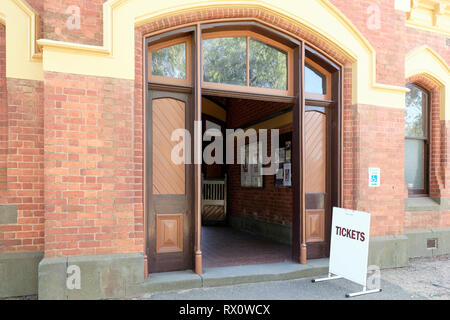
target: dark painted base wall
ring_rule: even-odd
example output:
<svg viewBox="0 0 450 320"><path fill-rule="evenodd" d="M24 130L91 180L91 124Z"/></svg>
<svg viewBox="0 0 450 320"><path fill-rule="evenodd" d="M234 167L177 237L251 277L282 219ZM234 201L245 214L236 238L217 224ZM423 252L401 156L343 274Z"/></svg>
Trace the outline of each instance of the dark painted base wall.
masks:
<svg viewBox="0 0 450 320"><path fill-rule="evenodd" d="M20 252L0 254L0 298L38 294L39 299L89 299L122 298L131 296L136 294L136 287L141 287L144 282L144 257L142 253L119 254L54 258L43 258L43 252ZM369 260L369 265L378 265L381 269L407 266L410 258L436 256L450 254L450 228L405 231L405 235L376 237L370 239ZM230 219L230 223L234 227L286 243L290 238L290 228L279 226L242 217L235 216ZM67 268L71 265L79 266L81 273L81 289L67 289ZM437 248L427 248L427 242L430 238L437 241ZM174 275L174 283L178 280Z"/></svg>
<svg viewBox="0 0 450 320"><path fill-rule="evenodd" d="M43 252L19 252L17 253L8 253L0 254L0 298L21 296L32 295L36 295L38 292L38 266L43 257Z"/></svg>

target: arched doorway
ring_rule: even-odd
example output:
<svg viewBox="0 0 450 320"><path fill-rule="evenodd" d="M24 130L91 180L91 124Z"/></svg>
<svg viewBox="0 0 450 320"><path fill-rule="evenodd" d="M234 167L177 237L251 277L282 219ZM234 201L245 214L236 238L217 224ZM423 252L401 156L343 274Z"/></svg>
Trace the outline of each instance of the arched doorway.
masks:
<svg viewBox="0 0 450 320"><path fill-rule="evenodd" d="M202 121L202 97L212 97L253 101L285 103L284 113L291 117L291 135L283 142L289 142L289 164L286 160L287 143L283 149L285 165L281 166L284 187L290 188L290 234L291 256L294 261L300 261L300 257L316 258L328 256L332 206L339 206L340 144L340 96L341 78L339 66L300 39L296 39L260 23L252 21L224 22L198 24L151 36L146 39L146 80L147 85L146 128L147 251L150 272L188 269L195 265L196 272L201 273L201 261L202 166L193 159L201 153L202 149L194 149L189 158L190 164L174 166L170 164L171 152L176 143L170 140L171 132L176 129L187 129L192 133L189 137L190 142L200 141L204 133L195 132L193 120ZM269 122L283 114L273 113L261 118L259 122L246 122L246 128ZM251 180L252 188L265 188L265 183ZM164 132L165 137L157 136Z"/></svg>

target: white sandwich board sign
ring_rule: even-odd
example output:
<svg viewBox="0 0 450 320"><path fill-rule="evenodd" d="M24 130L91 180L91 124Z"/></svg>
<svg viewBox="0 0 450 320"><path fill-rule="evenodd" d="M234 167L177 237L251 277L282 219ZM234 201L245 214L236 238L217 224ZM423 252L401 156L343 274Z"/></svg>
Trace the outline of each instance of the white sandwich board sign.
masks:
<svg viewBox="0 0 450 320"><path fill-rule="evenodd" d="M380 289L370 290L366 290L369 243L370 223L370 213L334 207L333 210L331 236L330 256L329 263L329 274L328 278L314 279L313 282L317 282L341 278L344 278L363 286L363 291L346 295L351 296L382 291Z"/></svg>

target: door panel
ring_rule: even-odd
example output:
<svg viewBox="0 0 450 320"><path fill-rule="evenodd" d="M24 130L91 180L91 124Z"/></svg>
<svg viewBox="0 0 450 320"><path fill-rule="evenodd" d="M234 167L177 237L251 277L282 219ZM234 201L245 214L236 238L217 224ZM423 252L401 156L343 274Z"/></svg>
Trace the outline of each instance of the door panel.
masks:
<svg viewBox="0 0 450 320"><path fill-rule="evenodd" d="M171 155L172 149L176 146L178 142L171 141L171 135L173 131L180 128L184 129L186 120L185 114L186 110L186 102L170 98L159 98L152 101L153 156L153 194L185 194L185 166L182 164L177 165L171 161Z"/></svg>
<svg viewBox="0 0 450 320"><path fill-rule="evenodd" d="M329 220L329 192L328 149L329 145L327 136L328 136L326 109L322 107L319 112L317 107L309 111L307 106L305 114L305 183L306 235L306 240L308 248L308 258L317 258L329 256L329 232L328 228Z"/></svg>
<svg viewBox="0 0 450 320"><path fill-rule="evenodd" d="M147 165L148 218L148 256L150 272L159 272L191 269L193 265L193 211L192 191L193 183L193 165L175 164L171 159L172 149L181 141L171 141L172 132L177 129L187 129L192 133L192 112L190 95L170 92L150 91L149 95L147 129Z"/></svg>
<svg viewBox="0 0 450 320"><path fill-rule="evenodd" d="M183 251L183 230L182 226L183 222L183 214L160 214L156 216L156 253L181 252Z"/></svg>

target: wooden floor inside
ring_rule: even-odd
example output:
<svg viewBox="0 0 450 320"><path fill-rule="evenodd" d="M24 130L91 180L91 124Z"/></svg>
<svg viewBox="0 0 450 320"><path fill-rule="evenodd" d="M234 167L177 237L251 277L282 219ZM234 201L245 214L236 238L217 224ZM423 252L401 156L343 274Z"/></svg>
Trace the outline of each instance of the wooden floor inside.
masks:
<svg viewBox="0 0 450 320"><path fill-rule="evenodd" d="M287 261L291 261L291 249L290 245L281 244L271 240L234 229L230 227L222 226L202 226L202 241L203 267L207 268L244 265L273 263Z"/></svg>

